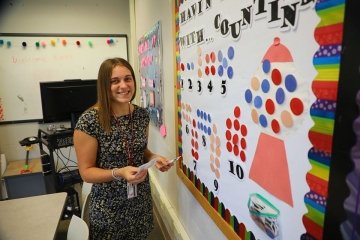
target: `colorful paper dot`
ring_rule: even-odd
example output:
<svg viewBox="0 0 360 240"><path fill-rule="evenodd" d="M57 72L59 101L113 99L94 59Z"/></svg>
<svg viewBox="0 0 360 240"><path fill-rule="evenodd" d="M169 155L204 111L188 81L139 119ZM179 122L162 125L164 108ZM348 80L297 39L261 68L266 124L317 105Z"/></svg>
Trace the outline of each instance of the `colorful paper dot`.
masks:
<svg viewBox="0 0 360 240"><path fill-rule="evenodd" d="M243 137L247 136L247 127L243 124L242 126L241 124L241 128L240 133L241 131L242 136L245 136Z"/></svg>
<svg viewBox="0 0 360 240"><path fill-rule="evenodd" d="M223 58L222 63L223 67L226 69L228 67L228 63L227 58Z"/></svg>
<svg viewBox="0 0 360 240"><path fill-rule="evenodd" d="M241 117L240 116L241 111L239 106L236 106L234 109L234 116L237 118Z"/></svg>
<svg viewBox="0 0 360 240"><path fill-rule="evenodd" d="M251 80L251 88L255 90L255 91L259 90L260 86L260 82L258 78L257 77L253 77Z"/></svg>
<svg viewBox="0 0 360 240"><path fill-rule="evenodd" d="M205 60L207 64L210 62L210 58L209 54L206 54L205 56Z"/></svg>
<svg viewBox="0 0 360 240"><path fill-rule="evenodd" d="M232 122L230 118L229 117L226 121L226 125L228 129L231 129L232 127Z"/></svg>
<svg viewBox="0 0 360 240"><path fill-rule="evenodd" d="M292 74L288 74L285 78L285 88L290 92L294 92L297 88L297 83L296 79Z"/></svg>
<svg viewBox="0 0 360 240"><path fill-rule="evenodd" d="M228 49L228 57L231 61L234 57L234 49L231 45Z"/></svg>
<svg viewBox="0 0 360 240"><path fill-rule="evenodd" d="M223 67L221 64L218 68L218 74L221 78L223 75Z"/></svg>
<svg viewBox="0 0 360 240"><path fill-rule="evenodd" d="M284 110L286 111L281 112L280 119L281 117L281 121L285 127L289 128L293 126L293 119L291 115L288 111Z"/></svg>
<svg viewBox="0 0 360 240"><path fill-rule="evenodd" d="M267 121L266 116L262 114L259 116L259 122L262 127L266 128L268 124Z"/></svg>
<svg viewBox="0 0 360 240"><path fill-rule="evenodd" d="M260 96L256 96L254 99L254 106L258 109L260 109L262 106L262 98Z"/></svg>
<svg viewBox="0 0 360 240"><path fill-rule="evenodd" d="M210 58L212 63L215 63L216 59L216 57L215 52L211 52L210 54Z"/></svg>
<svg viewBox="0 0 360 240"><path fill-rule="evenodd" d="M273 121L272 119L271 126L271 127L274 133L279 133L280 129L280 126L278 121L274 119Z"/></svg>
<svg viewBox="0 0 360 240"><path fill-rule="evenodd" d="M232 139L232 143L235 145L237 145L239 142L239 136L236 134L234 134Z"/></svg>
<svg viewBox="0 0 360 240"><path fill-rule="evenodd" d="M251 103L252 101L252 94L251 90L247 89L245 92L245 100L247 103Z"/></svg>
<svg viewBox="0 0 360 240"><path fill-rule="evenodd" d="M216 69L214 65L211 66L211 71L212 75L215 75L216 73Z"/></svg>
<svg viewBox="0 0 360 240"><path fill-rule="evenodd" d="M218 61L221 62L223 58L223 54L221 50L219 50L218 53Z"/></svg>
<svg viewBox="0 0 360 240"><path fill-rule="evenodd" d="M294 114L298 116L298 115L302 114L302 113L304 109L304 107L302 101L298 98L292 98L290 102L290 106L291 110L293 113Z"/></svg>
<svg viewBox="0 0 360 240"><path fill-rule="evenodd" d="M229 142L232 137L232 135L230 131L230 130L226 130L225 135L226 138Z"/></svg>
<svg viewBox="0 0 360 240"><path fill-rule="evenodd" d="M227 70L227 74L229 79L232 79L233 75L233 69L230 65Z"/></svg>
<svg viewBox="0 0 360 240"><path fill-rule="evenodd" d="M269 73L271 65L269 60L265 59L262 64L262 68L264 73Z"/></svg>
<svg viewBox="0 0 360 240"><path fill-rule="evenodd" d="M235 119L234 122L234 128L237 132L240 128L240 123L238 119Z"/></svg>
<svg viewBox="0 0 360 240"><path fill-rule="evenodd" d="M275 109L275 105L272 99L267 99L265 103L265 107L267 112L271 115L274 113Z"/></svg>
<svg viewBox="0 0 360 240"><path fill-rule="evenodd" d="M281 76L281 72L276 68L272 70L271 76L272 82L276 85L280 85L282 81Z"/></svg>
<svg viewBox="0 0 360 240"><path fill-rule="evenodd" d="M208 66L206 66L205 69L205 74L208 75L209 75L210 71Z"/></svg>
<svg viewBox="0 0 360 240"><path fill-rule="evenodd" d="M245 149L247 145L246 142L245 138L241 138L240 143L240 144L243 150L244 149Z"/></svg>
<svg viewBox="0 0 360 240"><path fill-rule="evenodd" d="M270 89L270 84L268 80L266 79L264 79L261 83L261 88L264 93L268 93Z"/></svg>
<svg viewBox="0 0 360 240"><path fill-rule="evenodd" d="M282 88L278 88L276 91L275 96L276 102L279 104L283 104L285 100L285 93L283 89Z"/></svg>

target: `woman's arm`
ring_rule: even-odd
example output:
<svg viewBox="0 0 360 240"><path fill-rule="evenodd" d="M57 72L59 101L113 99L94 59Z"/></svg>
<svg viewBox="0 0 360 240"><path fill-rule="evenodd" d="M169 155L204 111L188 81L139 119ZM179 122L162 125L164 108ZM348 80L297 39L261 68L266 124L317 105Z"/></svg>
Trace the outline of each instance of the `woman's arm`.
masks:
<svg viewBox="0 0 360 240"><path fill-rule="evenodd" d="M117 177L126 179L129 183L136 183L140 182L144 180L146 176L146 172L141 174L136 175L137 171L136 167L129 166L122 168L116 169L112 172L113 169L103 169L96 166L96 160L97 156L98 144L97 139L79 130L74 130L74 145L77 157L80 174L83 180L90 183L102 183L112 181L114 180L113 175L114 173Z"/></svg>

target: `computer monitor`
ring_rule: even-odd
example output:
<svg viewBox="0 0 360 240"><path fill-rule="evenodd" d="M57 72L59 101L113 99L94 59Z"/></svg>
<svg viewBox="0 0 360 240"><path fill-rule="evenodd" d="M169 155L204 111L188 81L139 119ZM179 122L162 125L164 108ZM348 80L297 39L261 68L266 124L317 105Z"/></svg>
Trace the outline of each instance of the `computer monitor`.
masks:
<svg viewBox="0 0 360 240"><path fill-rule="evenodd" d="M80 114L90 107L95 104L97 99L96 80L78 80L51 81L45 82L40 82L40 88L42 109L43 119L43 123L47 123L69 121L71 122L71 126L74 127Z"/></svg>

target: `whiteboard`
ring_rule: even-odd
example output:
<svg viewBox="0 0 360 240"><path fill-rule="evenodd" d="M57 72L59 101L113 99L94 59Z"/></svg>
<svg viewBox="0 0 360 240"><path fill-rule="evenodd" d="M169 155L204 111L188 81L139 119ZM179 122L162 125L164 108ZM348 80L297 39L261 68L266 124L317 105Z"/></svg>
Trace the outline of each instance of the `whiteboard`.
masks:
<svg viewBox="0 0 360 240"><path fill-rule="evenodd" d="M97 79L98 70L101 64L105 59L115 57L121 57L128 60L127 36L123 34L113 35L94 34L96 35L83 34L79 35L69 34L48 35L44 34L0 34L0 124L27 122L36 122L42 120L42 113L40 89L39 83L45 81L60 81L68 79Z"/></svg>

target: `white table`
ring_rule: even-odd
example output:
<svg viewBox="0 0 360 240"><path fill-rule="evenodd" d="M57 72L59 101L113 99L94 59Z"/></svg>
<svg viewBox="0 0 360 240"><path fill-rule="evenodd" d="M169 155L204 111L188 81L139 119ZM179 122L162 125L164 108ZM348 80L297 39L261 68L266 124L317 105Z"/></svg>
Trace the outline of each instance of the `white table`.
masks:
<svg viewBox="0 0 360 240"><path fill-rule="evenodd" d="M60 193L56 193L16 199L10 200L0 201L0 239L3 240L47 240L54 239L56 235L56 231L66 202L67 193L62 192Z"/></svg>

